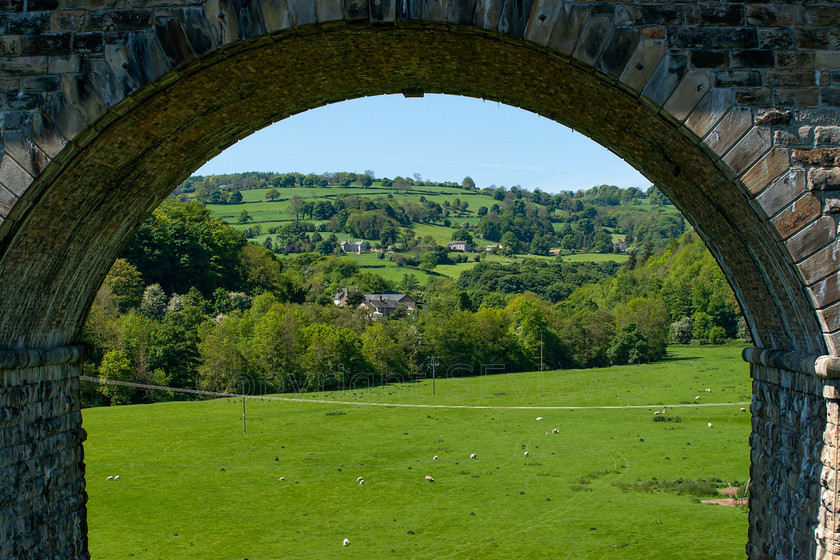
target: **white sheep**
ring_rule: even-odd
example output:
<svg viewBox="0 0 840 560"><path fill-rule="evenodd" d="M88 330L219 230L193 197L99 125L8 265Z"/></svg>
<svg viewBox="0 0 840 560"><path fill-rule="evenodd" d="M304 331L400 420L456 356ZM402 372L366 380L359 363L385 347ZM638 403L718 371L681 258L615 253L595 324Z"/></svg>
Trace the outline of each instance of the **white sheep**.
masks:
<svg viewBox="0 0 840 560"><path fill-rule="evenodd" d="M740 409L741 412L746 412L746 408L743 407L741 408Z"/></svg>
<svg viewBox="0 0 840 560"><path fill-rule="evenodd" d="M552 433L555 434L559 434L559 429L556 428L552 430Z"/></svg>
<svg viewBox="0 0 840 560"><path fill-rule="evenodd" d="M476 454L474 453L470 455L470 459L476 459Z"/></svg>
<svg viewBox="0 0 840 560"><path fill-rule="evenodd" d="M529 452L527 451L524 452L524 457L529 457Z"/></svg>
<svg viewBox="0 0 840 560"><path fill-rule="evenodd" d="M280 476L278 480L281 481L285 481L285 477Z"/></svg>
<svg viewBox="0 0 840 560"><path fill-rule="evenodd" d="M116 481L120 480L120 476L119 475L115 475L114 478L115 482Z"/></svg>
<svg viewBox="0 0 840 560"><path fill-rule="evenodd" d="M699 401L700 400L700 396L696 396L695 399L695 401Z"/></svg>
<svg viewBox="0 0 840 560"><path fill-rule="evenodd" d="M106 480L108 481L112 481L114 477L112 476L108 476Z"/></svg>
<svg viewBox="0 0 840 560"><path fill-rule="evenodd" d="M363 477L361 476L356 479L356 482L361 482L363 479Z"/></svg>
<svg viewBox="0 0 840 560"><path fill-rule="evenodd" d="M432 477L427 475L426 477L425 475L425 480L428 482L435 482L435 479Z"/></svg>
<svg viewBox="0 0 840 560"><path fill-rule="evenodd" d="M364 485L365 481L364 483L364 480L360 480L359 483L359 485Z"/></svg>
<svg viewBox="0 0 840 560"><path fill-rule="evenodd" d="M345 538L343 541L343 546L349 546L350 544L350 543L349 539Z"/></svg>
<svg viewBox="0 0 840 560"><path fill-rule="evenodd" d="M543 418L541 417L537 417L536 420L539 421L543 420Z"/></svg>
<svg viewBox="0 0 840 560"><path fill-rule="evenodd" d="M705 391L706 392L711 392L711 389L710 388L706 388Z"/></svg>
<svg viewBox="0 0 840 560"><path fill-rule="evenodd" d="M707 424L709 428L713 428L713 424L710 422Z"/></svg>
<svg viewBox="0 0 840 560"><path fill-rule="evenodd" d="M436 460L434 461L438 460L438 456L436 454L433 458L433 460Z"/></svg>
<svg viewBox="0 0 840 560"><path fill-rule="evenodd" d="M661 414L660 413L660 411L656 411L652 414L657 415Z"/></svg>

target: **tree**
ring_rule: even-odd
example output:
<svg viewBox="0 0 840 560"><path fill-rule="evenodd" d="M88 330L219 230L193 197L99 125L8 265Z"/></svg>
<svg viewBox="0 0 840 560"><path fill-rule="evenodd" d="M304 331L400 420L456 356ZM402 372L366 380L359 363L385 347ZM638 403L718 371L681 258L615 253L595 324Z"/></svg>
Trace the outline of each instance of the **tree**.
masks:
<svg viewBox="0 0 840 560"><path fill-rule="evenodd" d="M614 339L612 344L607 351L607 355L613 365L635 364L647 361L648 349L648 341L644 334L640 331L635 323L628 323L621 328Z"/></svg>
<svg viewBox="0 0 840 560"><path fill-rule="evenodd" d="M439 264L437 257L433 251L427 251L421 256L419 268L427 272L431 272Z"/></svg>
<svg viewBox="0 0 840 560"><path fill-rule="evenodd" d="M237 218L237 223L242 224L244 224L250 221L252 221L252 217L250 215L248 211L243 209L240 213L238 219Z"/></svg>
<svg viewBox="0 0 840 560"><path fill-rule="evenodd" d="M140 311L145 315L156 320L162 320L166 312L168 300L165 293L159 284L152 284L144 290L140 306Z"/></svg>
<svg viewBox="0 0 840 560"><path fill-rule="evenodd" d="M266 192L265 197L267 200L274 201L281 197L281 196L280 192L275 188L271 188L273 189L270 189Z"/></svg>
<svg viewBox="0 0 840 560"><path fill-rule="evenodd" d="M464 241L471 245L473 244L473 237L467 229L459 228L452 232L451 241Z"/></svg>
<svg viewBox="0 0 840 560"><path fill-rule="evenodd" d="M462 185L464 188L473 189L476 187L474 180L469 176L466 176L462 181Z"/></svg>
<svg viewBox="0 0 840 560"><path fill-rule="evenodd" d="M99 376L104 379L108 380L125 381L133 381L132 374L133 369L129 360L123 351L119 350L114 350L105 354L99 367ZM99 391L110 400L111 405L129 404L136 390L132 387L104 384L99 386Z"/></svg>
<svg viewBox="0 0 840 560"><path fill-rule="evenodd" d="M295 220L297 221L299 220L300 212L302 208L306 201L300 196L296 195L290 199L289 206L290 212L295 215Z"/></svg>
<svg viewBox="0 0 840 560"><path fill-rule="evenodd" d="M236 191L230 195L229 202L231 204L237 204L241 203L243 198L241 193L240 191Z"/></svg>
<svg viewBox="0 0 840 560"><path fill-rule="evenodd" d="M141 300L143 293L144 284L140 273L135 266L124 259L120 258L115 261L104 281L104 285L110 289L116 301L120 313L124 313L131 309L140 305Z"/></svg>

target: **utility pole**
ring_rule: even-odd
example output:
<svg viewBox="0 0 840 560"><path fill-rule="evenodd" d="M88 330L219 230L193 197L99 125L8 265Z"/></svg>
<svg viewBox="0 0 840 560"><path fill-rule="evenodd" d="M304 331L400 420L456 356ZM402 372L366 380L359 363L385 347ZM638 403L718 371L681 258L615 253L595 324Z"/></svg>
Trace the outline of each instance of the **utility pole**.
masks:
<svg viewBox="0 0 840 560"><path fill-rule="evenodd" d="M543 329L540 329L540 372L544 371L543 349Z"/></svg>
<svg viewBox="0 0 840 560"><path fill-rule="evenodd" d="M439 360L439 356L429 356L429 364L431 365L432 369L433 391L433 395L435 395L435 368L440 364Z"/></svg>
<svg viewBox="0 0 840 560"><path fill-rule="evenodd" d="M246 429L245 400L245 385L243 382L242 397L242 401L243 413L242 417L243 421L243 435L247 434L246 433Z"/></svg>

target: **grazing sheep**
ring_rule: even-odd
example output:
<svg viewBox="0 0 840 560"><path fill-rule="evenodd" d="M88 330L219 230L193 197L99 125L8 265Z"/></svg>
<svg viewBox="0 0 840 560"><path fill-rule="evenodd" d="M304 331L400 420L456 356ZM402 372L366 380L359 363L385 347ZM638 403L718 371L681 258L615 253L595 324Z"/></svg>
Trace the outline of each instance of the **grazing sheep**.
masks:
<svg viewBox="0 0 840 560"><path fill-rule="evenodd" d="M524 452L524 457L529 457L529 452L527 451Z"/></svg>
<svg viewBox="0 0 840 560"><path fill-rule="evenodd" d="M660 411L656 411L652 414L657 415L661 414L660 413Z"/></svg>
<svg viewBox="0 0 840 560"><path fill-rule="evenodd" d="M537 417L536 420L539 421L543 420L543 418L541 417Z"/></svg>
<svg viewBox="0 0 840 560"><path fill-rule="evenodd" d="M343 541L343 546L349 546L350 544L350 543L349 539L345 538Z"/></svg>
<svg viewBox="0 0 840 560"><path fill-rule="evenodd" d="M474 453L470 455L470 459L476 459L476 454Z"/></svg>
<svg viewBox="0 0 840 560"><path fill-rule="evenodd" d="M545 433L547 437L549 434L548 432Z"/></svg>
<svg viewBox="0 0 840 560"><path fill-rule="evenodd" d="M281 481L285 481L285 477L279 477L279 479L277 480Z"/></svg>
<svg viewBox="0 0 840 560"><path fill-rule="evenodd" d="M116 481L120 480L120 476L119 475L115 475L114 478L115 482Z"/></svg>
<svg viewBox="0 0 840 560"><path fill-rule="evenodd" d="M711 392L711 389L710 388L706 388L705 391L706 392Z"/></svg>
<svg viewBox="0 0 840 560"><path fill-rule="evenodd" d="M743 407L739 410L742 412L746 412L746 408Z"/></svg>
<svg viewBox="0 0 840 560"><path fill-rule="evenodd" d="M700 399L700 396L696 396L695 399L697 401L701 400Z"/></svg>
<svg viewBox="0 0 840 560"><path fill-rule="evenodd" d="M108 481L112 481L114 477L112 476L108 476L106 480Z"/></svg>
<svg viewBox="0 0 840 560"><path fill-rule="evenodd" d="M707 424L709 428L713 428L713 424L710 422Z"/></svg>
<svg viewBox="0 0 840 560"><path fill-rule="evenodd" d="M559 434L559 429L556 428L552 430L552 433L555 434Z"/></svg>
<svg viewBox="0 0 840 560"><path fill-rule="evenodd" d="M426 477L425 475L425 480L428 482L435 482L435 479L432 477L427 475Z"/></svg>
<svg viewBox="0 0 840 560"><path fill-rule="evenodd" d="M360 480L359 483L359 485L364 485L365 481L364 483L364 480Z"/></svg>
<svg viewBox="0 0 840 560"><path fill-rule="evenodd" d="M363 477L361 476L356 479L356 482L361 482L363 479Z"/></svg>

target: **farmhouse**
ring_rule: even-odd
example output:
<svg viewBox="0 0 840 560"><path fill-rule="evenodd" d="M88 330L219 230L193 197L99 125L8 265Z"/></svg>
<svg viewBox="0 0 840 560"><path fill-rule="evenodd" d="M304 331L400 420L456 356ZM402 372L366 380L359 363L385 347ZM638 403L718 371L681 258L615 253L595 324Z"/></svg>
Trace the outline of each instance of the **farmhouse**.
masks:
<svg viewBox="0 0 840 560"><path fill-rule="evenodd" d="M395 313L398 309L403 308L410 313L417 308L417 302L412 298L406 294L390 291L383 291L385 292L370 294L365 294L364 300L358 307L367 309L373 320L386 319Z"/></svg>
<svg viewBox="0 0 840 560"><path fill-rule="evenodd" d="M461 240L462 241L454 241L447 244L447 249L451 251L472 252L473 250L472 246L465 241Z"/></svg>
<svg viewBox="0 0 840 560"><path fill-rule="evenodd" d="M363 241L352 241L346 240L339 244L341 248L345 253L355 253L359 254L364 253L368 251L368 244Z"/></svg>

